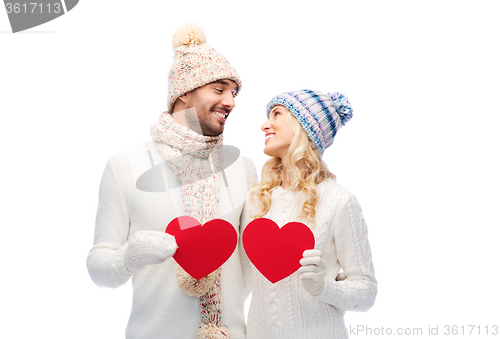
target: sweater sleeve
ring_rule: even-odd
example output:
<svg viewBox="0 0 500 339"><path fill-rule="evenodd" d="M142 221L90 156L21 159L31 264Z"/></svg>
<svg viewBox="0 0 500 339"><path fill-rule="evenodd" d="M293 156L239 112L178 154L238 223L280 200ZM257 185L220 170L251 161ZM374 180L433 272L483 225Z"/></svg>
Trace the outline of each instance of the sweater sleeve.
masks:
<svg viewBox="0 0 500 339"><path fill-rule="evenodd" d="M333 219L333 234L336 247L338 261L343 269L347 279L340 281L336 281L334 277L326 277L324 290L316 298L335 307L339 308L345 311L366 311L372 307L375 301L377 290L377 283L373 266L370 245L369 246L366 224L363 218L361 208L355 197L347 191L342 198L335 212Z"/></svg>
<svg viewBox="0 0 500 339"><path fill-rule="evenodd" d="M109 161L106 167L101 180L99 195L99 201L95 229L94 244L89 253L87 259L87 267L91 278L98 286L116 288L126 283L132 274L132 272L128 271L123 264L124 250L126 249L129 230L129 220L126 206L123 195L118 183L111 161Z"/></svg>

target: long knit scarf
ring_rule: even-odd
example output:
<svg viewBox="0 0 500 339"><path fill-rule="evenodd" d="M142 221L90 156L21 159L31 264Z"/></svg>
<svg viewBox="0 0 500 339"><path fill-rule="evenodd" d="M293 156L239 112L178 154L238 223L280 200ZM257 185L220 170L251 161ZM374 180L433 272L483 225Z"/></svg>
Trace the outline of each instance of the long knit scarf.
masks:
<svg viewBox="0 0 500 339"><path fill-rule="evenodd" d="M185 214L197 219L202 224L217 217L218 209L218 184L222 163L222 136L214 137L207 137L199 134L186 127L181 125L174 121L170 114L163 112L158 122L151 127L151 134L159 151L168 164L174 171L177 178L182 184L182 198ZM178 265L177 272L177 279L180 287L187 295L199 297L199 302L202 322L197 331L197 339L227 339L231 337L227 328L220 325L221 317L220 268L200 280L194 279Z"/></svg>

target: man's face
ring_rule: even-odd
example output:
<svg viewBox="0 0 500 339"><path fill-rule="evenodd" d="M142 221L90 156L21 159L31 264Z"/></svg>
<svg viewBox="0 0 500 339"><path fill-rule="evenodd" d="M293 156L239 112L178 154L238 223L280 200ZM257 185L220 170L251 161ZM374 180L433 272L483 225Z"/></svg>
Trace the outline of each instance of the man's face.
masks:
<svg viewBox="0 0 500 339"><path fill-rule="evenodd" d="M199 132L200 127L203 135L208 136L217 136L223 133L224 127L229 114L235 106L234 97L237 91L237 84L233 81L225 79L205 85L185 94L184 97L187 109L195 109L190 111L197 114L185 114L189 127L195 131Z"/></svg>

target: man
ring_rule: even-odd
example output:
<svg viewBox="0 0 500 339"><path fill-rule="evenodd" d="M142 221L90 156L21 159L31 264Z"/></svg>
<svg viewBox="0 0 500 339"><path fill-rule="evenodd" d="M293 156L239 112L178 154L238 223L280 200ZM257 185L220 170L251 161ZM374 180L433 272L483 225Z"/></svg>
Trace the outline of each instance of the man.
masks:
<svg viewBox="0 0 500 339"><path fill-rule="evenodd" d="M241 87L240 78L225 58L207 45L203 31L191 24L180 27L173 37L174 61L169 76L169 108L151 128L152 140L111 158L108 162L101 181L94 244L87 258L87 266L92 279L97 285L114 288L123 285L132 277L134 293L132 310L126 332L126 338L245 338L245 325L243 307L246 292L243 286L246 281L240 259L242 249L238 247L221 267L200 280L194 279L180 267L172 257L178 247L174 237L165 233L166 226L175 218L186 215L197 219L201 224L217 218L226 220L239 232L239 221L245 196L252 182L257 180L254 164L231 148L222 146L222 135L226 121L235 105L234 98ZM217 252L216 245L210 249Z"/></svg>

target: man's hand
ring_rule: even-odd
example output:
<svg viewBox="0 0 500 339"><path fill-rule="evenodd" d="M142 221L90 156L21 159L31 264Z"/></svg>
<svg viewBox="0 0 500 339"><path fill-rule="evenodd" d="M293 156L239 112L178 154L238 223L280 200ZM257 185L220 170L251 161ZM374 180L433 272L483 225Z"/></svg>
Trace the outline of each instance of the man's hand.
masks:
<svg viewBox="0 0 500 339"><path fill-rule="evenodd" d="M306 250L303 254L303 258L299 261L302 266L298 271L303 287L313 296L320 294L324 288L324 280L326 276L326 264L322 258L322 254L320 250Z"/></svg>
<svg viewBox="0 0 500 339"><path fill-rule="evenodd" d="M178 247L176 243L175 239L172 235L157 231L144 230L134 233L129 240L124 255L124 265L130 272L137 272L147 265L158 264L162 263L173 255Z"/></svg>

